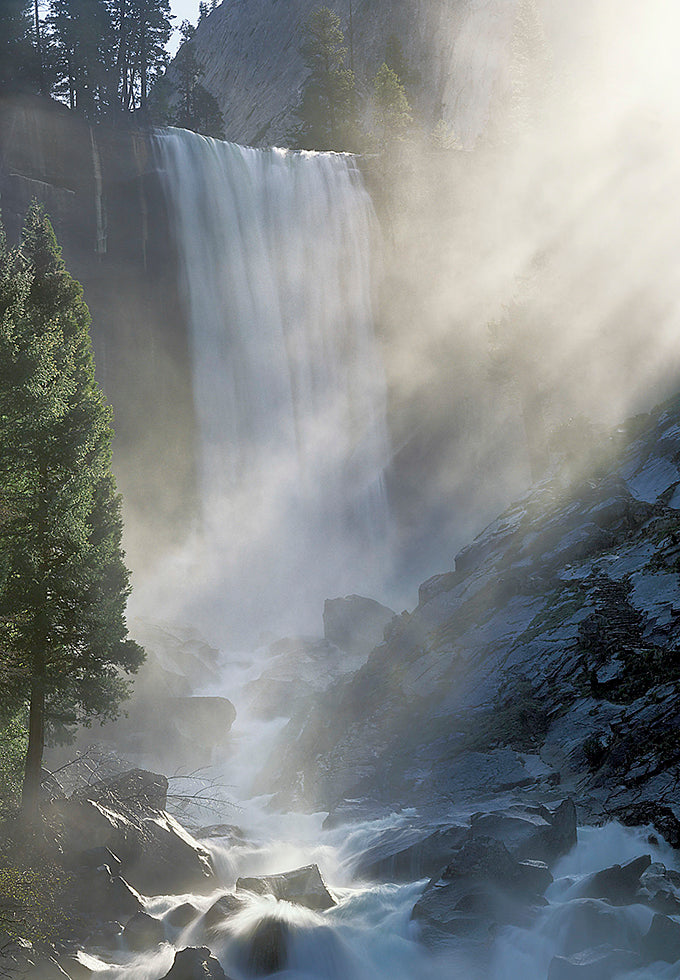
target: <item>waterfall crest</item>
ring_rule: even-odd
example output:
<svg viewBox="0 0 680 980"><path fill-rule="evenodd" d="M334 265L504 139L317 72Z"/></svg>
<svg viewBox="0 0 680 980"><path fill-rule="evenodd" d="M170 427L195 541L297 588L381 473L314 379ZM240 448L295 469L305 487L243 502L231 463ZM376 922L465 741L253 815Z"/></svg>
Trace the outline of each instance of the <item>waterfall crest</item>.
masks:
<svg viewBox="0 0 680 980"><path fill-rule="evenodd" d="M263 606L300 612L310 599L319 617L322 598L350 591L375 591L381 588L387 560L388 514L382 474L389 458L382 362L373 329L371 275L374 217L370 201L350 156L253 149L205 138L180 129L159 132L157 143L176 238L190 329L195 408L200 432L199 471L205 538L212 545L212 574L220 566L222 585L233 591L237 578L241 615L249 592L256 591L258 615Z"/></svg>

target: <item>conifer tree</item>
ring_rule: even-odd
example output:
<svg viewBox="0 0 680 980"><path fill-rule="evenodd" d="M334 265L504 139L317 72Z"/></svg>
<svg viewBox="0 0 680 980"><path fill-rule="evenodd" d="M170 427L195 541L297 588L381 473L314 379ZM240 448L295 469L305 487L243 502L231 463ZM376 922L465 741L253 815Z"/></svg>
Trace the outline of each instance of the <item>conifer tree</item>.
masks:
<svg viewBox="0 0 680 980"><path fill-rule="evenodd" d="M402 84L396 72L384 62L376 75L374 81L374 103L373 107L374 123L374 133L380 149L384 152L390 143L404 135L412 121L410 107Z"/></svg>
<svg viewBox="0 0 680 980"><path fill-rule="evenodd" d="M121 548L122 526L120 504L111 472L111 412L95 379L89 332L90 317L79 285L67 272L51 226L38 204L29 209L20 250L11 251L0 234L0 488L0 700L4 707L29 704L29 737L23 788L23 807L29 817L37 811L45 736L63 736L69 725L93 718L114 718L129 686L121 674L135 672L143 660L143 650L128 638L124 615L129 586Z"/></svg>
<svg viewBox="0 0 680 980"><path fill-rule="evenodd" d="M353 72L344 65L347 54L339 17L326 6L314 8L303 26L301 52L310 73L304 88L301 102L296 112L301 124L293 137L299 146L306 149L343 150L353 149L357 134L355 80Z"/></svg>

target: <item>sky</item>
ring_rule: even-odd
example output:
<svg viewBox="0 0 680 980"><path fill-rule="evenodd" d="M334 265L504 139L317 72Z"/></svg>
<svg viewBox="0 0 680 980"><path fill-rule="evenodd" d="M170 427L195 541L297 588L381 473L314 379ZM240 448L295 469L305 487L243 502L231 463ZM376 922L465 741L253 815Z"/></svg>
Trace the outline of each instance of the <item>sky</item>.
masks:
<svg viewBox="0 0 680 980"><path fill-rule="evenodd" d="M196 24L198 17L198 8L199 0L171 0L171 9L176 18L174 21L175 28L179 27L183 20L189 20L192 24ZM173 53L176 51L179 45L179 34L176 29L170 44L170 48Z"/></svg>

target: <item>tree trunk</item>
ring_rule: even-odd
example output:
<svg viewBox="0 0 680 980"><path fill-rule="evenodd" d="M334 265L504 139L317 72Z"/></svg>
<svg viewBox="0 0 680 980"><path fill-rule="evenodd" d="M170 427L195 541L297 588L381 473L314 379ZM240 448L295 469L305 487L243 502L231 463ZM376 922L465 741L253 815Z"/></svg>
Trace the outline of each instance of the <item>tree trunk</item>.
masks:
<svg viewBox="0 0 680 980"><path fill-rule="evenodd" d="M46 94L45 87L44 58L43 55L38 3L38 0L34 0L34 21L36 41L36 47L38 59L39 83L39 93L42 97Z"/></svg>
<svg viewBox="0 0 680 980"><path fill-rule="evenodd" d="M43 679L40 673L36 673L32 679L29 715L29 738L24 773L24 778L22 792L22 808L25 816L30 820L37 817L41 780L42 763L45 733L45 697Z"/></svg>

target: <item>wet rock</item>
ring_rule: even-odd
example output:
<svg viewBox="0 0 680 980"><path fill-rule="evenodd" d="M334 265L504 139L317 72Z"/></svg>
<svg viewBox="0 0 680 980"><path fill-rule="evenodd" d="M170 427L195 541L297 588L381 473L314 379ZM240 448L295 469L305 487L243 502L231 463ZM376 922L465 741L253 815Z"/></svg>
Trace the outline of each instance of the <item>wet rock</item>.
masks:
<svg viewBox="0 0 680 980"><path fill-rule="evenodd" d="M662 805L655 802L644 801L642 802L632 803L616 810L613 815L622 823L627 826L642 826L646 824L651 824L657 832L661 834L668 844L676 849L680 847L680 822L671 807Z"/></svg>
<svg viewBox="0 0 680 980"><path fill-rule="evenodd" d="M669 963L674 963L680 960L680 923L663 914L655 914L648 932L644 937L641 944L641 950L645 962L650 963L659 961Z"/></svg>
<svg viewBox="0 0 680 980"><path fill-rule="evenodd" d="M172 967L162 980L229 980L219 962L212 954L208 947L188 947L177 952Z"/></svg>
<svg viewBox="0 0 680 980"><path fill-rule="evenodd" d="M66 956L60 958L60 964L71 980L90 980L94 975L94 971L88 967L75 956Z"/></svg>
<svg viewBox="0 0 680 980"><path fill-rule="evenodd" d="M479 837L467 841L460 847L438 881L430 883L412 911L412 918L425 926L425 938L427 942L431 931L470 936L487 934L496 924L507 923L526 925L531 920L532 909L543 904L542 893L553 879L546 865L539 862L520 863L509 852L503 843L489 837Z"/></svg>
<svg viewBox="0 0 680 980"><path fill-rule="evenodd" d="M383 832L376 844L363 853L354 870L355 877L373 880L410 881L433 876L450 861L452 851L459 847L469 835L469 828L458 824L449 827L432 829L402 828Z"/></svg>
<svg viewBox="0 0 680 980"><path fill-rule="evenodd" d="M212 930L220 926L229 918L239 911L244 907L244 901L234 894L227 893L216 900L212 906L207 910L202 919L201 923L205 929Z"/></svg>
<svg viewBox="0 0 680 980"><path fill-rule="evenodd" d="M333 907L336 903L327 889L317 865L314 864L276 875L257 877L242 877L236 881L236 890L249 891L259 895L272 895L279 900L283 900L315 910L320 911Z"/></svg>
<svg viewBox="0 0 680 980"><path fill-rule="evenodd" d="M122 923L113 920L109 920L101 923L97 929L88 936L87 943L88 948L100 948L111 950L118 948L123 929Z"/></svg>
<svg viewBox="0 0 680 980"><path fill-rule="evenodd" d="M504 843L512 855L518 858L533 858L551 863L569 851L576 843L576 811L572 800L566 799L553 812L544 806L515 805L504 810L472 815L471 832L473 837L488 836Z"/></svg>
<svg viewBox="0 0 680 980"><path fill-rule="evenodd" d="M645 903L657 912L668 915L675 915L680 914L680 873L667 869L660 863L654 863L641 875L638 900Z"/></svg>
<svg viewBox="0 0 680 980"><path fill-rule="evenodd" d="M377 645L383 641L384 629L396 614L391 610L373 599L355 595L342 598L327 599L324 604L323 616L324 636L327 641L352 654L369 654Z"/></svg>
<svg viewBox="0 0 680 980"><path fill-rule="evenodd" d="M638 949L641 938L640 930L616 909L601 900L581 898L554 907L551 911L551 932L560 937L561 954L567 958L584 950L605 946L618 949Z"/></svg>
<svg viewBox="0 0 680 980"><path fill-rule="evenodd" d="M288 960L287 945L289 934L289 926L281 920L269 916L260 919L246 939L243 954L246 974L252 976L268 975L285 969Z"/></svg>
<svg viewBox="0 0 680 980"><path fill-rule="evenodd" d="M138 912L127 922L123 931L123 940L129 950L136 952L143 952L151 949L165 941L165 929L162 921L144 912Z"/></svg>
<svg viewBox="0 0 680 980"><path fill-rule="evenodd" d="M120 859L124 876L134 888L146 894L165 894L174 892L205 891L214 886L214 875L208 852L170 815L138 801L146 791L157 800L162 799L162 787L153 782L140 786L135 779L132 784L134 791L126 800L118 798L115 806L109 796L106 803L94 799L73 797L55 805L57 815L63 824L66 849L78 850L106 847ZM105 794L101 788L97 794Z"/></svg>
<svg viewBox="0 0 680 980"><path fill-rule="evenodd" d="M96 847L90 849L78 852L69 859L68 866L79 871L98 871L105 868L112 874L118 874L122 867L122 863L118 857L107 847Z"/></svg>
<svg viewBox="0 0 680 980"><path fill-rule="evenodd" d="M173 928L178 929L182 929L186 927L200 915L199 910L191 903L185 902L171 909L165 916L165 922Z"/></svg>
<svg viewBox="0 0 680 980"><path fill-rule="evenodd" d="M580 897L589 898L602 898L617 906L626 906L635 902L640 886L640 879L651 863L651 858L648 854L629 862L623 866L617 865L599 871L588 877L580 890Z"/></svg>
<svg viewBox="0 0 680 980"><path fill-rule="evenodd" d="M598 947L587 949L568 957L556 956L551 962L547 980L611 980L623 973L627 973L641 966L641 959L639 955L629 950L613 948L607 945Z"/></svg>
<svg viewBox="0 0 680 980"><path fill-rule="evenodd" d="M101 917L129 917L144 909L144 899L121 875L111 875L107 866L103 866L80 877L76 902L80 907Z"/></svg>

